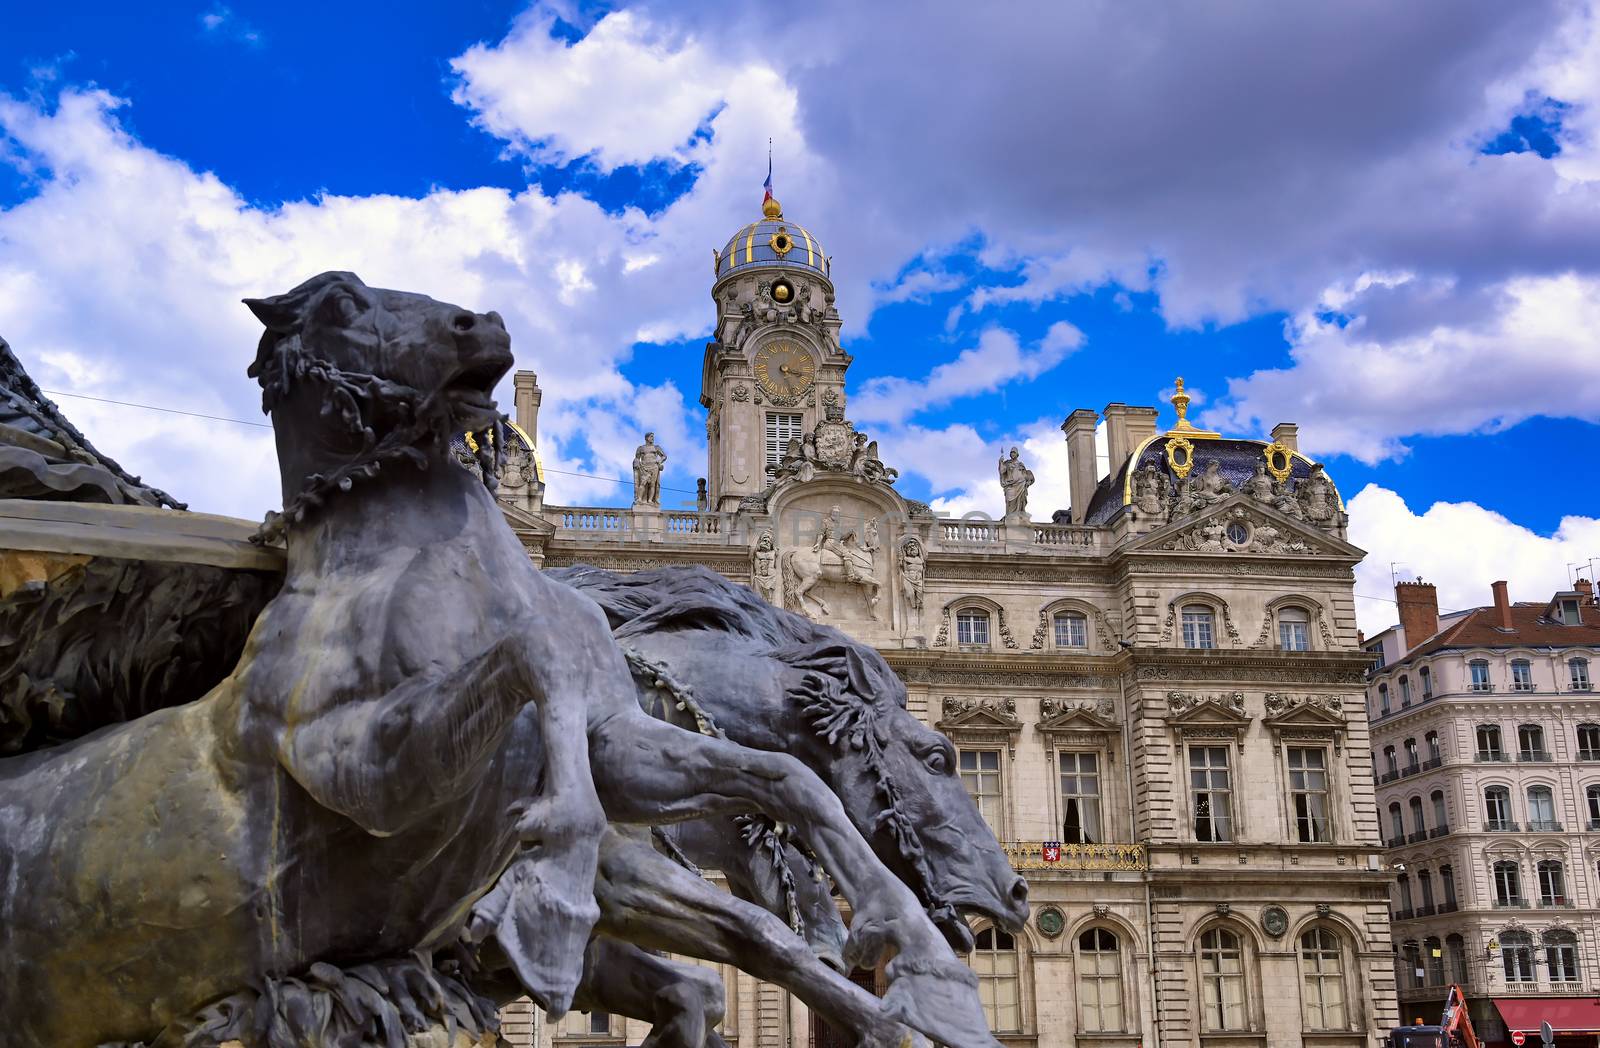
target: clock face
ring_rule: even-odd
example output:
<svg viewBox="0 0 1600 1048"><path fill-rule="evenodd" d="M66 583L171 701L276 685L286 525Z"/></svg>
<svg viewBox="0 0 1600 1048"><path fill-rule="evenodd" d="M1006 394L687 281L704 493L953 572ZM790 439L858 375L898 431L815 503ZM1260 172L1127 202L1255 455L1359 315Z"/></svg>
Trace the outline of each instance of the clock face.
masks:
<svg viewBox="0 0 1600 1048"><path fill-rule="evenodd" d="M768 343L758 350L754 359L755 376L764 391L773 396L796 396L809 388L815 375L816 367L809 352L794 342L780 340Z"/></svg>

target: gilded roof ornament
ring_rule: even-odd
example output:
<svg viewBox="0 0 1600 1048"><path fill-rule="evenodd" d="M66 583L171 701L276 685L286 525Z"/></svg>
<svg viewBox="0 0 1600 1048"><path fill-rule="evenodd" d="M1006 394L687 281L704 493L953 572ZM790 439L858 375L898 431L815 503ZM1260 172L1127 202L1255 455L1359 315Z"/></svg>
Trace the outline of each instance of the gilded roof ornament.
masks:
<svg viewBox="0 0 1600 1048"><path fill-rule="evenodd" d="M767 219L772 220L782 219L782 212L781 205L775 197L768 196L764 201L762 207L763 216Z"/></svg>
<svg viewBox="0 0 1600 1048"><path fill-rule="evenodd" d="M1175 390L1171 402L1177 414L1177 422L1168 432L1190 438L1216 439L1222 437L1219 432L1201 430L1187 420L1186 415L1191 398L1185 391L1183 378L1180 376L1175 379Z"/></svg>

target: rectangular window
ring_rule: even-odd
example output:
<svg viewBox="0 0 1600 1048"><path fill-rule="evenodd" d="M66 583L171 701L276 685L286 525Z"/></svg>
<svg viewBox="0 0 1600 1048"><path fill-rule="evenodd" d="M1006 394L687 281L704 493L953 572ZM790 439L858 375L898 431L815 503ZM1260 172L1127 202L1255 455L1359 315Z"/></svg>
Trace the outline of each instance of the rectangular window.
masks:
<svg viewBox="0 0 1600 1048"><path fill-rule="evenodd" d="M1325 750L1318 748L1295 748L1288 749L1291 796L1298 840L1307 843L1325 843L1331 840L1328 823L1328 783Z"/></svg>
<svg viewBox="0 0 1600 1048"><path fill-rule="evenodd" d="M959 645L986 646L990 643L989 628L989 617L986 611L969 611L958 612L957 619L957 641Z"/></svg>
<svg viewBox="0 0 1600 1048"><path fill-rule="evenodd" d="M1600 725L1592 724L1580 724L1577 729L1577 738L1580 760L1600 760Z"/></svg>
<svg viewBox="0 0 1600 1048"><path fill-rule="evenodd" d="M1215 648L1212 611L1207 608L1190 606L1185 608L1182 615L1182 628L1185 647L1196 649L1211 649Z"/></svg>
<svg viewBox="0 0 1600 1048"><path fill-rule="evenodd" d="M1570 686L1572 690L1589 691L1592 686L1589 674L1588 661L1582 658L1573 658L1568 661Z"/></svg>
<svg viewBox="0 0 1600 1048"><path fill-rule="evenodd" d="M1101 825L1098 753L1061 753L1059 774L1063 816L1062 841L1066 843L1094 844L1104 842Z"/></svg>
<svg viewBox="0 0 1600 1048"><path fill-rule="evenodd" d="M579 1038L588 1039L612 1037L612 1018L609 1012L602 1011L584 1012L572 1011L567 1013L556 1027L556 1036L560 1038Z"/></svg>
<svg viewBox="0 0 1600 1048"><path fill-rule="evenodd" d="M1418 671L1422 682L1422 697L1424 701L1433 698L1433 688L1431 674L1431 670L1427 667L1423 667Z"/></svg>
<svg viewBox="0 0 1600 1048"><path fill-rule="evenodd" d="M1531 675L1531 664L1526 660L1513 660L1511 664L1513 683L1513 689L1519 691L1530 691L1534 689Z"/></svg>
<svg viewBox="0 0 1600 1048"><path fill-rule="evenodd" d="M1579 604L1576 600L1566 599L1560 602L1560 618L1562 623L1566 625L1581 625L1580 608Z"/></svg>
<svg viewBox="0 0 1600 1048"><path fill-rule="evenodd" d="M1231 789L1228 762L1228 748L1224 746L1190 746L1189 757L1195 840L1205 842L1226 842L1232 840L1231 827Z"/></svg>
<svg viewBox="0 0 1600 1048"><path fill-rule="evenodd" d="M1470 688L1474 691L1487 691L1492 690L1489 675L1489 666L1487 661L1477 660L1469 663L1470 675Z"/></svg>
<svg viewBox="0 0 1600 1048"><path fill-rule="evenodd" d="M1002 836L1002 810L1001 755L999 750L979 749L962 749L959 753L959 766L962 783L991 829L998 836Z"/></svg>
<svg viewBox="0 0 1600 1048"><path fill-rule="evenodd" d="M1057 648L1087 648L1087 621L1085 616L1071 613L1062 613L1054 616L1054 637Z"/></svg>
<svg viewBox="0 0 1600 1048"><path fill-rule="evenodd" d="M802 438L803 414L768 413L765 417L765 464L769 471L776 467L783 458L790 438Z"/></svg>
<svg viewBox="0 0 1600 1048"><path fill-rule="evenodd" d="M1412 703L1412 699L1409 678L1406 676L1401 676L1398 681L1402 708L1409 707Z"/></svg>

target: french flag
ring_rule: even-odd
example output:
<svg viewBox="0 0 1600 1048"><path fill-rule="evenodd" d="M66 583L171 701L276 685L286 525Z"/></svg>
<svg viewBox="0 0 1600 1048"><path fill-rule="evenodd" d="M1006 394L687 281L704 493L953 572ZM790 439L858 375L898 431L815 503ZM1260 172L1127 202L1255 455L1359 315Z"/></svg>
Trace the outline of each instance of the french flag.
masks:
<svg viewBox="0 0 1600 1048"><path fill-rule="evenodd" d="M772 191L772 159L769 154L769 169L768 174L764 183L764 192L763 204L774 199Z"/></svg>

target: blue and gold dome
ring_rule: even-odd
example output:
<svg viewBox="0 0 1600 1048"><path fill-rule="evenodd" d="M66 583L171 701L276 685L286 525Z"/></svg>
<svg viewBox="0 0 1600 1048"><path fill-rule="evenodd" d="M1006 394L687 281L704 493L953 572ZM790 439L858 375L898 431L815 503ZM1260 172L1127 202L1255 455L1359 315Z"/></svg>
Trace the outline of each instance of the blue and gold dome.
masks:
<svg viewBox="0 0 1600 1048"><path fill-rule="evenodd" d="M740 229L715 256L715 275L718 280L745 267L764 266L779 266L814 272L826 277L830 274L828 260L816 238L801 225L784 219L778 200L770 198L763 204L763 218Z"/></svg>

